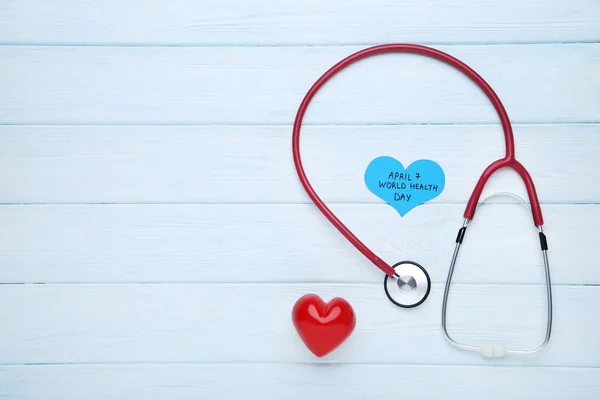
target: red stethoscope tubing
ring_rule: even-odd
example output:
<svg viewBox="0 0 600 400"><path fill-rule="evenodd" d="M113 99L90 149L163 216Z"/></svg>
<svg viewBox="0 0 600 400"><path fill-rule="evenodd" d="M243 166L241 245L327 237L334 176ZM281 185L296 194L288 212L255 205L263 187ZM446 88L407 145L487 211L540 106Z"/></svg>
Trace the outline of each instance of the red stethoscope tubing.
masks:
<svg viewBox="0 0 600 400"><path fill-rule="evenodd" d="M304 171L300 155L299 142L302 121L311 100L322 86L337 73L346 67L355 62L368 57L384 53L399 52L411 53L431 57L450 65L462 72L478 85L490 100L499 115L505 138L505 157L494 162L485 169L478 181L468 202L463 216L469 220L473 218L480 196L487 181L497 170L508 167L514 169L520 176L525 184L531 205L534 223L537 227L543 225L543 219L541 209L534 184L528 172L522 164L516 160L514 140L511 123L507 113L498 96L487 82L478 74L466 64L450 55L436 49L424 46L412 44L387 44L370 47L359 51L345 58L326 71L312 86L305 96L297 112L293 128L292 143L294 162L299 178L308 195L318 208L335 227L368 259L389 276L393 277L395 271L390 265L382 260L365 245L337 218L318 196L312 187Z"/></svg>

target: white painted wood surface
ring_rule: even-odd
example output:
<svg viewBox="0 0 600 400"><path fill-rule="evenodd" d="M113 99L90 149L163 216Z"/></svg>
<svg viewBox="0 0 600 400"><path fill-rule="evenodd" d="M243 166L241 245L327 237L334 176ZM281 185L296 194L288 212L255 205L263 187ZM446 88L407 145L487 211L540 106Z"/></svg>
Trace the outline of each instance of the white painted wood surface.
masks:
<svg viewBox="0 0 600 400"><path fill-rule="evenodd" d="M6 228L0 235L0 281L20 283L218 282L222 283L295 282L330 282L381 283L381 273L343 238L311 205L213 205L17 205L0 207L0 225ZM426 265L434 283L444 283L464 208L462 204L421 205L401 220L393 209L385 205L360 205L336 204L330 207L354 232L382 258L392 264L407 258ZM456 273L456 283L542 284L544 275L538 237L527 208L514 204L491 204L481 206L467 234ZM584 227L600 226L600 207L596 205L550 204L543 207L546 217L545 230L549 237L552 273L556 284L600 284L600 269L595 261L597 237Z"/></svg>
<svg viewBox="0 0 600 400"><path fill-rule="evenodd" d="M600 152L600 3L594 0L505 2L399 0L304 2L274 1L158 1L9 0L0 2L0 398L5 399L378 398L598 399L600 279L596 227L600 224L598 156ZM444 341L440 328L441 297L456 234L468 196L484 167L503 155L502 132L490 104L474 85L449 67L414 55L380 56L349 68L319 93L308 111L302 139L303 161L317 191L348 226L388 263L410 258L427 266L434 284L430 299L416 310L400 310L387 301L381 287L383 275L359 254L318 212L299 185L291 158L291 125L300 101L314 80L337 60L367 45L393 42L428 43L467 62L495 87L514 122L517 155L532 175L542 202L554 285L555 324L550 347L537 357L490 360L455 350ZM479 210L461 252L450 299L449 322L451 333L464 340L531 346L542 340L546 305L539 247L527 208L497 199ZM436 159L446 171L447 187L441 196L401 217L367 190L362 179L367 162L385 153L407 163L420 158ZM323 360L311 356L294 332L289 313L296 299L307 292L348 298L358 314L357 330L342 347ZM506 190L525 197L522 183L512 171L499 171L483 195Z"/></svg>
<svg viewBox="0 0 600 400"><path fill-rule="evenodd" d="M89 47L3 46L0 50L0 92L0 123L29 124L291 124L303 97L315 80L336 62L363 47L355 46L277 47ZM434 60L412 54L386 54L355 64L342 72L317 94L305 118L306 123L334 124L455 123L496 123L498 118L488 100L477 86L453 68ZM540 44L536 45L459 46L435 46L467 63L486 79L502 99L514 123L600 122L600 100L597 94L600 89L600 47L596 44Z"/></svg>
<svg viewBox="0 0 600 400"><path fill-rule="evenodd" d="M143 44L226 45L235 44L286 45L369 43L404 41L426 43L486 43L566 41L595 41L600 34L600 6L596 0L552 0L485 2L474 0L423 1L419 0L374 0L368 3L340 0L317 1L261 0L238 1L234 0L140 0L91 2L83 0L56 0L49 2L34 0L4 0L0 5L0 39L2 43L89 44Z"/></svg>
<svg viewBox="0 0 600 400"><path fill-rule="evenodd" d="M4 189L0 193L0 203L306 203L309 199L299 183L291 158L291 126L0 126L0 183ZM362 177L369 162L376 157L385 154L395 157L407 164L421 158L435 159L446 171L447 184L443 193L430 203L466 202L480 175L490 162L504 156L504 143L501 127L494 125L395 126L306 126L301 137L302 157L307 174L323 199L329 203L381 203L365 186ZM514 125L517 154L534 178L541 201L545 203L600 202L600 186L590 183L600 181L600 171L589 167L600 155L600 125L594 124ZM523 184L512 170L500 170L491 181L484 194L508 190L526 197Z"/></svg>
<svg viewBox="0 0 600 400"><path fill-rule="evenodd" d="M5 385L0 388L0 398L71 400L86 398L97 398L100 392L104 398L127 400L132 398L155 399L173 398L191 400L201 398L239 399L241 387L245 398L275 399L338 398L349 399L390 398L398 392L398 381L402 382L401 396L430 400L437 400L459 391L461 399L477 400L502 396L520 400L568 400L593 399L600 389L598 368L477 367L471 366L426 366L383 364L372 365L342 364L325 365L297 364L234 364L209 364L69 365L0 367L0 377L4 377Z"/></svg>
<svg viewBox="0 0 600 400"><path fill-rule="evenodd" d="M576 286L560 285L555 288L555 338L546 352L535 357L509 357L497 360L486 360L476 353L460 351L447 344L441 333L440 314L443 285L434 283L429 299L417 309L402 310L390 303L378 282L373 284L308 283L304 284L219 284L7 285L0 294L1 303L15 306L0 309L0 317L5 324L0 332L0 356L4 363L93 363L270 362L335 363L371 363L465 365L515 365L599 367L600 337L588 333L600 330L600 319L596 318L600 300L600 289L596 286ZM449 332L461 341L484 344L499 343L521 348L538 346L544 338L546 312L545 287L541 285L465 285L455 284L450 295L448 315ZM290 319L290 311L298 297L313 291L325 299L340 295L352 304L357 316L357 326L351 337L328 358L316 359L299 340Z"/></svg>

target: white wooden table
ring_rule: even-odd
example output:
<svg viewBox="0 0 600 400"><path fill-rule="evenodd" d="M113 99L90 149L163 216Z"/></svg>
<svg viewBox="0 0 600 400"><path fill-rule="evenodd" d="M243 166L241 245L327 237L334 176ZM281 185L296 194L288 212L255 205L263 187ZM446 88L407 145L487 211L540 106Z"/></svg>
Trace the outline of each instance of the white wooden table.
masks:
<svg viewBox="0 0 600 400"><path fill-rule="evenodd" d="M496 1L350 0L308 1L266 0L137 0L91 2L80 0L3 0L0 4L0 399L376 399L599 399L600 395L600 273L597 243L600 220L600 2L593 0ZM311 84L336 61L366 46L398 42L430 45L460 58L483 76L499 94L514 124L517 156L534 178L544 213L554 289L554 331L549 347L536 357L490 360L452 348L441 334L441 298L456 234L469 193L486 165L503 155L502 134L497 117L484 95L460 73L431 59L403 54L378 56L350 67L320 91L306 115L302 139L303 162L317 192L351 229L388 263L411 259L427 267L434 284L429 299L417 309L399 310L384 297L381 272L344 240L309 200L298 181L291 155L291 129L297 107ZM480 208L461 253L449 304L450 331L460 340L534 347L543 338L545 319L543 268L536 232L527 209L509 202ZM369 161L388 154L407 164L423 157L439 162L447 176L443 194L402 217L367 190L362 177ZM296 299L307 292L347 298L357 313L356 331L338 350L319 360L304 347L291 324L291 309ZM483 196L505 190L526 197L524 186L513 171L501 171L492 178Z"/></svg>

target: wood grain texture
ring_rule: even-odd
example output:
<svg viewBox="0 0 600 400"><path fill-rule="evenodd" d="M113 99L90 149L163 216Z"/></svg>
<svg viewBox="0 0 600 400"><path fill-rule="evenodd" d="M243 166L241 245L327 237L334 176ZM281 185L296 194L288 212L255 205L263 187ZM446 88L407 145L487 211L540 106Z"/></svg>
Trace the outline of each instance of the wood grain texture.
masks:
<svg viewBox="0 0 600 400"><path fill-rule="evenodd" d="M4 0L0 6L0 399L304 399L308 398L531 399L599 399L600 389L600 319L600 284L595 229L600 223L600 175L597 166L600 141L600 2L593 0L475 1L376 0L361 3L338 0L299 2L268 0L143 0L90 2L83 0ZM503 155L502 133L490 103L469 80L447 66L421 57L395 54L365 60L338 75L317 95L307 114L302 138L303 160L314 187L343 221L386 262L414 259L427 267L434 283L430 298L416 310L393 307L382 291L383 276L320 215L299 184L291 159L291 128L298 105L317 77L342 58L369 45L394 42L430 44L463 60L489 81L505 104L515 128L518 157L532 174L543 206L554 289L554 332L549 347L537 356L489 360L447 345L440 330L441 297L455 238L467 197L485 166ZM460 341L534 347L543 339L546 309L539 245L528 210L500 198L478 210L461 252L449 303L449 329ZM448 179L443 195L401 218L366 189L362 178L368 162L384 153L407 163L425 157L441 163ZM348 342L325 359L315 359L300 342L289 317L296 298L308 292L347 298L357 311L358 325ZM493 176L484 195L502 190L525 196L522 182L509 170Z"/></svg>
<svg viewBox="0 0 600 400"><path fill-rule="evenodd" d="M333 44L393 42L482 43L554 41L587 41L600 39L600 6L595 0L553 0L486 2L471 0L424 1L418 0L376 0L366 3L339 0L304 2L269 0L240 1L236 0L189 0L153 1L143 0L90 2L82 0L64 0L49 2L33 0L2 1L0 5L0 43L97 44L183 44L187 45L274 44Z"/></svg>
<svg viewBox="0 0 600 400"><path fill-rule="evenodd" d="M335 398L354 399L377 399L390 398L398 389L396 384L401 376L402 397L436 400L443 398L470 400L503 400L507 398L515 400L596 400L600 389L600 369L595 368L489 367L398 365L362 365L320 364L316 366L312 364L250 364L136 365L64 365L42 366L0 366L0 398L28 400L77 400L82 399L97 400L110 398L115 400L176 398L181 400L212 399L239 399L242 393L244 398L277 399Z"/></svg>
<svg viewBox="0 0 600 400"><path fill-rule="evenodd" d="M340 59L362 48L354 46L336 47L218 47L192 48L170 47L0 47L0 124L291 124L302 98L316 79ZM446 123L496 123L498 118L485 95L461 73L442 63L424 57L406 54L386 54L354 65L329 82L316 96L305 118L306 123L343 124ZM546 45L437 46L468 64L488 81L503 101L514 123L600 122L600 44Z"/></svg>
<svg viewBox="0 0 600 400"><path fill-rule="evenodd" d="M386 298L381 284L231 284L1 285L0 296L0 320L4 322L0 328L0 364L41 363L112 363L259 362L368 363L471 365L521 365L599 367L600 337L589 333L600 329L597 311L600 306L600 286L554 286L554 312L553 339L545 351L534 357L511 357L489 360L476 353L458 350L446 343L441 333L440 314L443 285L435 284L427 301L416 309L407 310L396 307ZM515 347L535 347L541 343L545 330L546 308L545 287L541 285L458 285L452 285L448 313L448 327L451 334L460 341L475 343L500 343ZM299 297L312 291L327 300L335 296L345 297L357 314L357 326L351 337L332 354L317 360L299 339L291 321L291 309Z"/></svg>
<svg viewBox="0 0 600 400"><path fill-rule="evenodd" d="M346 241L312 205L85 205L43 206L1 206L0 212L0 283L19 283L218 282L258 283L263 282L330 282L381 283L383 274ZM406 259L416 261L427 268L432 280L437 283L445 282L457 230L462 224L463 205L425 205L414 210L402 220L388 205L335 205L331 208L357 236L383 259L392 264ZM527 208L514 204L490 204L481 207L467 233L455 273L455 283L541 284L545 281L538 237ZM554 282L564 284L600 284L600 269L595 261L597 257L595 227L600 226L600 205L548 205L544 207L549 245L549 255Z"/></svg>
<svg viewBox="0 0 600 400"><path fill-rule="evenodd" d="M0 126L0 203L305 203L310 201L300 184L293 164L291 148L291 126ZM382 155L391 155L406 165L420 158L434 159L444 169L447 179L444 192L430 203L466 202L483 170L493 161L505 155L502 132L499 126L462 125L458 126L305 126L301 140L303 164L314 187L326 202L382 203L364 185L365 168L373 159ZM591 167L600 153L600 125L515 125L515 137L518 157L531 173L542 203L600 202L600 186L591 183L600 181L600 170ZM511 170L502 170L493 176L486 187L485 195L500 191L510 191L526 197L524 186L518 175Z"/></svg>

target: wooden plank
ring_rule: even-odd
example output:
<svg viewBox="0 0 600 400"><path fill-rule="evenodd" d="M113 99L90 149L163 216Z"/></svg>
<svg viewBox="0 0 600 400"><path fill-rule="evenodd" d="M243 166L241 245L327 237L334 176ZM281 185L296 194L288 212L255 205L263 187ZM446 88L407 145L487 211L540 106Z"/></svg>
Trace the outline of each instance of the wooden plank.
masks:
<svg viewBox="0 0 600 400"><path fill-rule="evenodd" d="M317 78L335 63L363 47L195 47L0 47L0 124L291 124L301 100ZM356 64L327 84L312 103L305 122L329 124L462 123L495 123L499 120L488 100L472 82L451 67L425 57L406 54L388 54ZM544 45L457 46L438 46L471 66L489 82L503 101L513 122L600 122L599 74L600 44L548 44Z"/></svg>
<svg viewBox="0 0 600 400"><path fill-rule="evenodd" d="M600 390L600 368L497 367L388 365L264 364L199 364L189 365L160 364L156 365L65 365L43 366L0 366L0 398L30 400L46 399L51 400L99 399L129 400L133 398L180 399L218 398L223 399L255 398L270 399L342 398L346 399L387 398L399 390L397 382L401 382L402 397L423 399L458 398L465 400L501 400L508 397L514 400L595 400Z"/></svg>
<svg viewBox="0 0 600 400"><path fill-rule="evenodd" d="M177 205L70 205L66 206L0 206L0 282L20 283L217 282L348 282L380 283L384 275L344 239L312 205L211 205L199 206ZM331 208L357 236L383 259L392 264L407 259L416 261L426 267L434 283L445 283L457 231L462 223L463 205L425 205L401 219L392 208L384 205L336 205ZM544 279L538 236L526 207L513 204L490 204L480 208L466 236L455 275L455 282L462 283L541 284ZM563 284L600 284L600 271L596 266L595 228L600 225L600 207L596 205L546 205L544 208L553 280Z"/></svg>
<svg viewBox="0 0 600 400"><path fill-rule="evenodd" d="M586 41L600 39L600 7L595 0L575 0L567 2L555 0L520 2L516 0L490 3L473 0L453 0L441 2L428 2L426 8L420 0L374 0L368 4L355 1L330 0L325 4L318 2L295 2L271 0L258 0L247 2L228 0L211 1L177 0L166 2L144 0L89 2L81 0L62 0L50 2L41 2L33 0L18 0L0 2L0 39L2 43L93 44L176 44L209 45L250 44L327 44L397 42L478 43L553 41Z"/></svg>
<svg viewBox="0 0 600 400"><path fill-rule="evenodd" d="M301 186L293 165L291 149L291 126L0 126L0 202L7 203L131 203L146 202L173 203L296 203L310 201ZM382 155L391 155L406 165L417 159L426 158L436 160L444 169L447 181L444 191L433 203L466 202L483 170L493 161L505 155L501 129L497 126L462 125L458 126L306 126L301 140L303 163L315 189L326 202L342 202L381 203L364 185L364 171L371 160ZM591 167L600 153L600 125L515 125L515 137L518 157L532 174L541 202L600 202L600 186L590 183L600 181L600 171ZM503 170L492 176L484 194L507 190L526 197L523 184L517 174L510 170Z"/></svg>
<svg viewBox="0 0 600 400"><path fill-rule="evenodd" d="M442 285L435 284L427 301L417 309L400 309L388 301L380 284L251 284L17 285L0 285L0 320L4 322L0 328L0 364L39 363L282 362L437 364L562 366L599 367L600 338L589 333L600 329L597 311L600 306L600 286L555 286L553 340L545 351L534 357L511 357L490 361L477 354L456 349L446 342L440 331L440 318ZM480 285L453 285L448 314L449 331L457 340L474 343L500 343L517 347L534 347L541 342L545 329L546 308L544 286ZM290 311L298 297L313 291L327 300L335 296L345 297L352 305L357 315L357 326L352 336L332 354L318 360L303 346L290 321Z"/></svg>

